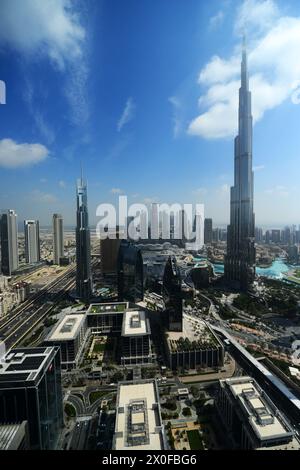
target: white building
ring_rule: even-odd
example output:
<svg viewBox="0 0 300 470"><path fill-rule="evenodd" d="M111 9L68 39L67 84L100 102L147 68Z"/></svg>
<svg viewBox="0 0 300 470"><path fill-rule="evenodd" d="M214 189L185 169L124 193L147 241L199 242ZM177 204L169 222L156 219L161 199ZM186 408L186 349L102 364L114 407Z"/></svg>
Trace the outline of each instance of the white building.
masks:
<svg viewBox="0 0 300 470"><path fill-rule="evenodd" d="M61 357L61 367L64 369L68 369L77 367L80 361L82 352L84 348L88 335L87 323L85 314L80 313L67 315L57 324L55 326L45 340L45 344L60 347Z"/></svg>
<svg viewBox="0 0 300 470"><path fill-rule="evenodd" d="M118 450L162 450L167 448L163 425L162 422L159 401L159 395L155 379L133 382L119 382L116 409L116 414L115 433L113 441L113 449Z"/></svg>
<svg viewBox="0 0 300 470"><path fill-rule="evenodd" d="M40 249L39 226L39 222L34 220L24 220L25 246L25 256L26 262L30 264L32 263L36 263L40 261Z"/></svg>
<svg viewBox="0 0 300 470"><path fill-rule="evenodd" d="M228 430L233 446L241 449L288 450L299 449L299 443L295 438L293 429L279 409L275 406L267 394L262 390L254 379L246 376L247 377L237 377L220 381L220 390L217 401L217 406L221 418Z"/></svg>
<svg viewBox="0 0 300 470"><path fill-rule="evenodd" d="M129 310L124 313L123 318L122 331L121 335L122 339L121 354L121 364L124 365L146 364L153 362L153 355L151 349L150 335L151 335L149 320L146 315L145 311L141 310Z"/></svg>

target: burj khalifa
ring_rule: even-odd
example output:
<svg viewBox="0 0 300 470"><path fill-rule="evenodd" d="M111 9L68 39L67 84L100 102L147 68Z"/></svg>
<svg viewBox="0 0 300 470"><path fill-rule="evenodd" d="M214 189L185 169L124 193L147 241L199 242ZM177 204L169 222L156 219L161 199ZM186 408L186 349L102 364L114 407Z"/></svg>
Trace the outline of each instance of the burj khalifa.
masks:
<svg viewBox="0 0 300 470"><path fill-rule="evenodd" d="M255 246L254 242L255 234L255 221L253 209L253 180L252 157L252 125L251 102L251 93L249 90L249 83L246 46L244 39L243 46L241 68L241 86L239 90L239 101L238 134L235 139L234 148L234 184L231 188L230 199L230 224L227 231L227 253L225 257L224 274L227 281L235 287L243 291L247 290L253 281L255 276Z"/></svg>

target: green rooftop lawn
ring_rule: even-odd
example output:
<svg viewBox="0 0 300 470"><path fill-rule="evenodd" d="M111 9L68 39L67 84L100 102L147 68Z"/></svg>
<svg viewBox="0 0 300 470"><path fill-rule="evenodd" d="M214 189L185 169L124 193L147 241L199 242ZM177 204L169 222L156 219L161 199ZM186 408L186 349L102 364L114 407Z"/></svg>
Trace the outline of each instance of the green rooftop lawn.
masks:
<svg viewBox="0 0 300 470"><path fill-rule="evenodd" d="M198 430L191 430L186 432L188 437L189 443L191 450L204 450L203 443L200 435Z"/></svg>
<svg viewBox="0 0 300 470"><path fill-rule="evenodd" d="M89 310L93 313L97 313L114 312L122 312L125 310L126 306L125 302L121 304L118 304L114 305L106 304L96 305L98 304L91 305L91 310ZM108 309L106 308L109 307Z"/></svg>

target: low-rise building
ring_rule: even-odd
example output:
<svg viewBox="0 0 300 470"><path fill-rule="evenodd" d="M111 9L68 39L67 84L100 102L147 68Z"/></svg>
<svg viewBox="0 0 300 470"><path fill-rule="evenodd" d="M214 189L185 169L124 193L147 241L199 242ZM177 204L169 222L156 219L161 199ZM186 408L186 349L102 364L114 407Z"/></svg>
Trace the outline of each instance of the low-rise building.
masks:
<svg viewBox="0 0 300 470"><path fill-rule="evenodd" d="M120 333L122 331L123 315L125 311L129 308L128 302L114 302L110 303L92 303L87 311L87 324L90 329L92 334Z"/></svg>
<svg viewBox="0 0 300 470"><path fill-rule="evenodd" d="M174 370L179 368L183 368L187 370L201 368L205 369L222 367L224 363L224 346L206 322L197 319L185 314L183 316L183 329L181 332L169 331L166 334L166 346L170 368Z"/></svg>
<svg viewBox="0 0 300 470"><path fill-rule="evenodd" d="M62 369L68 369L77 367L81 359L81 355L88 337L87 321L85 313L79 313L67 315L60 320L58 324L56 324L44 341L45 345L60 346L61 364Z"/></svg>
<svg viewBox="0 0 300 470"><path fill-rule="evenodd" d="M133 382L119 382L116 407L116 415L115 432L113 440L113 449L118 450L162 450L167 449L167 445L161 415L159 401L159 394L156 381L152 380L144 380Z"/></svg>
<svg viewBox="0 0 300 470"><path fill-rule="evenodd" d="M220 381L220 389L217 400L217 408L223 423L229 431L229 437L234 448L243 449L253 449L288 450L299 449L299 443L295 438L293 429L283 414L273 403L269 397L260 387L254 379L246 376L227 379Z"/></svg>
<svg viewBox="0 0 300 470"><path fill-rule="evenodd" d="M121 353L121 359L120 361L122 365L126 365L147 364L153 362L153 355L151 349L151 344L150 337L151 333L149 321L145 311L141 310L129 310L124 313L123 318L122 331L121 336L122 340Z"/></svg>

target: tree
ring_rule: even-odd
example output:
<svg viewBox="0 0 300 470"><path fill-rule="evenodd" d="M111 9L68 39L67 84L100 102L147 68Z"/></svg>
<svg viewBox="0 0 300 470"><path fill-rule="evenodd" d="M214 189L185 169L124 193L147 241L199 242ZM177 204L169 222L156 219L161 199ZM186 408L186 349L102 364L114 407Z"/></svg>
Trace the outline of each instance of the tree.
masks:
<svg viewBox="0 0 300 470"><path fill-rule="evenodd" d="M191 416L192 412L191 414L191 409L189 407L185 407L184 409L183 407L182 414L185 416Z"/></svg>

